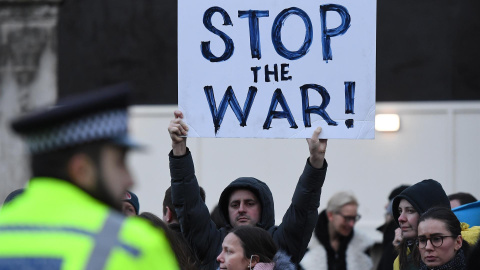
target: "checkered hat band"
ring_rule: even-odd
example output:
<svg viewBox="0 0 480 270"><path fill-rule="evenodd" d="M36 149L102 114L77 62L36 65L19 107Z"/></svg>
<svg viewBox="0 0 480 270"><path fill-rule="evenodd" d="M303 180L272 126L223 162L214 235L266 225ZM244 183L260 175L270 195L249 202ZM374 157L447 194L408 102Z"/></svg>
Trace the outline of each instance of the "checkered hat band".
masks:
<svg viewBox="0 0 480 270"><path fill-rule="evenodd" d="M114 138L122 135L127 134L127 111L124 109L116 109L118 110L105 111L87 116L37 132L27 135L26 140L32 154L37 154L56 150L98 140Z"/></svg>

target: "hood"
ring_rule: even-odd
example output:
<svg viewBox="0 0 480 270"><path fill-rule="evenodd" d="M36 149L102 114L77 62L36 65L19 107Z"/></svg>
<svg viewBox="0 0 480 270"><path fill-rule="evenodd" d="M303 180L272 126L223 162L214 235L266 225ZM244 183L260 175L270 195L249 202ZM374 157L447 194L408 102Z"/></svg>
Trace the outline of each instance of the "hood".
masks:
<svg viewBox="0 0 480 270"><path fill-rule="evenodd" d="M427 179L420 182L407 188L398 195L393 200L392 206L392 210L395 222L398 224L398 218L400 215L398 208L399 204L402 199L406 199L415 209L421 215L426 211L431 208L436 206L450 208L450 202L445 192L440 183L436 181L431 179Z"/></svg>
<svg viewBox="0 0 480 270"><path fill-rule="evenodd" d="M251 177L242 177L235 180L226 187L222 193L219 200L219 206L221 214L226 222L227 226L231 226L229 221L228 208L229 198L233 191L240 189L244 189L248 190L252 192L256 195L260 202L261 206L261 215L260 222L256 225L262 228L267 229L275 225L274 208L274 203L272 194L268 186L263 182L255 178Z"/></svg>

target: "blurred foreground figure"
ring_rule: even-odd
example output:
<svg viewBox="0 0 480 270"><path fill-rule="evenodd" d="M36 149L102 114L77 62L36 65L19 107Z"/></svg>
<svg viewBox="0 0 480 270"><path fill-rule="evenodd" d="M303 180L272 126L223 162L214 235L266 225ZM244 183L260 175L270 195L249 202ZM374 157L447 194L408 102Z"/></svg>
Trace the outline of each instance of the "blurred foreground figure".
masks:
<svg viewBox="0 0 480 270"><path fill-rule="evenodd" d="M12 191L9 195L8 194L5 200L4 201L3 205L5 205L11 201L16 198L24 192L24 189L22 188Z"/></svg>
<svg viewBox="0 0 480 270"><path fill-rule="evenodd" d="M134 184L126 166L125 159L128 150L138 147L128 136L127 127L128 117L127 110L129 89L127 85L117 85L98 90L93 93L61 102L54 107L15 120L12 124L14 131L25 138L31 153L31 167L33 176L23 194L3 208L0 219L0 269L167 269L177 269L175 258L163 233L141 219L128 219L120 213L123 197L127 189Z"/></svg>

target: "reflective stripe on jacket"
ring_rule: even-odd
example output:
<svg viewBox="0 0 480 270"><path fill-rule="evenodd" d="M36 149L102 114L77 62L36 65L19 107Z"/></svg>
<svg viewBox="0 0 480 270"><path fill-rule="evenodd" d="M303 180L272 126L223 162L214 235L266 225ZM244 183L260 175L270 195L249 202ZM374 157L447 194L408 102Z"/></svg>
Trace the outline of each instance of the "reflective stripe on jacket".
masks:
<svg viewBox="0 0 480 270"><path fill-rule="evenodd" d="M96 200L77 187L65 181L48 178L36 178L31 180L29 186L23 194L16 198L3 208L0 213L0 269L60 269L64 270L77 269L178 269L175 258L165 237L158 229L152 227L145 221L138 218L127 218Z"/></svg>

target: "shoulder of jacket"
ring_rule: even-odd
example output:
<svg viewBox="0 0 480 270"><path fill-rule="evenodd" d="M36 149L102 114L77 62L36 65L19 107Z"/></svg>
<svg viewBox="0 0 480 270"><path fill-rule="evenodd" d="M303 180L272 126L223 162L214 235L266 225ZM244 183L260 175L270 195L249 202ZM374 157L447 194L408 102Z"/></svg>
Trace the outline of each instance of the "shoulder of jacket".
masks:
<svg viewBox="0 0 480 270"><path fill-rule="evenodd" d="M360 231L355 230L354 234L348 246L353 245L359 249L365 250L371 247L375 242L374 240L365 234Z"/></svg>
<svg viewBox="0 0 480 270"><path fill-rule="evenodd" d="M400 269L399 262L399 257L398 255L394 261L393 266L393 270L398 270Z"/></svg>
<svg viewBox="0 0 480 270"><path fill-rule="evenodd" d="M327 269L327 257L326 250L317 238L314 233L308 245L308 249L303 258L300 264L304 269L309 270L313 269L318 270Z"/></svg>
<svg viewBox="0 0 480 270"><path fill-rule="evenodd" d="M169 245L165 233L161 230L152 226L147 221L137 217L130 217L125 219L119 236L123 239L128 242L137 243L141 243L141 246L154 248L154 247Z"/></svg>
<svg viewBox="0 0 480 270"><path fill-rule="evenodd" d="M296 270L296 269L295 265L291 262L291 257L288 255L283 251L278 251L275 255L273 260L274 260L275 265L273 269L274 270Z"/></svg>

